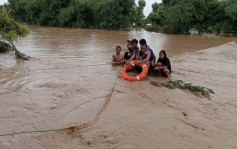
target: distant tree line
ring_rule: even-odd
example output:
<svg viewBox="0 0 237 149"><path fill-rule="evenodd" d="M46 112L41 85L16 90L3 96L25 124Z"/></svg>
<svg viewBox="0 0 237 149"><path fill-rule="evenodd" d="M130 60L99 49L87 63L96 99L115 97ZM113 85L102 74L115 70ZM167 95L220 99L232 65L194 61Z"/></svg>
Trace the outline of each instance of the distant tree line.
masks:
<svg viewBox="0 0 237 149"><path fill-rule="evenodd" d="M145 6L145 0L139 0L140 7L135 4L135 0L8 0L8 4L7 7L10 15L18 21L25 22L29 24L35 25L50 26L71 27L80 28L97 28L117 30L122 29L126 29L130 27L135 22L137 26L141 24L144 17L143 10Z"/></svg>
<svg viewBox="0 0 237 149"><path fill-rule="evenodd" d="M143 13L143 10L146 5L145 0L139 0L137 5L135 4L135 0L8 0L8 3L6 7L9 14L12 17L16 20L22 22L26 22L27 24L49 26L71 27L82 28L97 28L117 30L124 29L128 29L134 22L136 26L142 26L148 23L152 24L147 29L152 31L177 34L188 34L192 30L198 31L199 33L206 32L214 32L237 33L237 0L163 0L161 4L155 3L152 6L152 11L146 19Z"/></svg>
<svg viewBox="0 0 237 149"><path fill-rule="evenodd" d="M163 0L161 4L155 3L152 6L152 11L147 18L146 22L152 25L147 29L154 31L167 33L182 34L188 34L191 29L198 31L199 33L206 32L218 32L233 33L237 33L237 0Z"/></svg>

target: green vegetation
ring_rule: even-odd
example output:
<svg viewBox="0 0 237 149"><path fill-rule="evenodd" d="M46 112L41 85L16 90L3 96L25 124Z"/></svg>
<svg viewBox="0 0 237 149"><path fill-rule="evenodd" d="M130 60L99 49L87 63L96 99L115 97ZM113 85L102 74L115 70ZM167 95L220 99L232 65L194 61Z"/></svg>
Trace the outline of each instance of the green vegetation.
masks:
<svg viewBox="0 0 237 149"><path fill-rule="evenodd" d="M8 44L2 41L0 41L0 53L5 53L11 50L11 46Z"/></svg>
<svg viewBox="0 0 237 149"><path fill-rule="evenodd" d="M155 3L152 6L152 11L146 19L143 13L144 8L146 5L146 0L138 0L138 5L135 4L135 0L8 0L7 9L11 17L18 21L34 25L68 27L85 28L96 28L116 30L127 29L135 23L136 27L149 23L152 26L147 26L147 30L166 33L181 34L189 34L191 29L200 33L206 32L231 33L237 34L237 0L163 0L161 4Z"/></svg>
<svg viewBox="0 0 237 149"><path fill-rule="evenodd" d="M148 26L147 30L159 32L179 34L189 34L190 29L196 30L200 33L205 32L214 32L237 33L237 0L163 0L162 4L154 3L152 6L152 11L147 18L147 21L153 25L149 27Z"/></svg>
<svg viewBox="0 0 237 149"><path fill-rule="evenodd" d="M151 82L150 83L155 86L162 87L163 87L163 86L168 88L171 89L179 88L180 89L187 90L193 93L198 96L202 96L210 100L211 98L210 93L214 94L214 91L208 88L199 86L196 86L191 83L185 83L185 82L181 80L176 80L178 81L170 81L165 83Z"/></svg>
<svg viewBox="0 0 237 149"><path fill-rule="evenodd" d="M145 17L144 12L143 14L144 7L145 9L146 4L145 0L140 0L138 1L138 5L139 6L135 7L134 15L135 13L134 18L134 22L136 26L136 30L138 27L138 26L142 26L145 24L143 24Z"/></svg>
<svg viewBox="0 0 237 149"><path fill-rule="evenodd" d="M116 30L124 29L128 29L134 22L141 25L144 18L143 9L145 6L145 0L139 0L139 4L137 7L134 0L9 0L7 6L11 16L12 16L19 21L34 25L51 26L67 27L84 28L96 28Z"/></svg>
<svg viewBox="0 0 237 149"><path fill-rule="evenodd" d="M28 57L16 49L15 45L14 45L13 41L23 37L27 36L29 32L26 28L26 27L20 24L19 24L13 20L13 19L9 17L6 11L5 7L3 7L1 8L0 17L0 52L6 52L10 50L16 51L15 52L16 56L19 58L26 60L28 60Z"/></svg>

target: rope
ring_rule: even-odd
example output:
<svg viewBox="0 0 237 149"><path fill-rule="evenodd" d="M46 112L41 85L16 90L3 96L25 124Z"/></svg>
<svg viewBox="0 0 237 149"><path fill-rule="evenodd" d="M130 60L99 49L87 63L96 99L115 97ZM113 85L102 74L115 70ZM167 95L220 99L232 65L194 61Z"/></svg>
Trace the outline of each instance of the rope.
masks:
<svg viewBox="0 0 237 149"><path fill-rule="evenodd" d="M0 136L8 136L20 134L33 133L41 132L39 133L46 132L54 132L62 130L64 130L72 128L73 127L69 127L67 128L55 129L47 130L43 130L29 131L20 132L5 134L0 134Z"/></svg>
<svg viewBox="0 0 237 149"><path fill-rule="evenodd" d="M118 77L119 74L123 66L121 62L121 66L116 76L116 78L114 82L113 89L114 91L114 87L115 88Z"/></svg>
<svg viewBox="0 0 237 149"><path fill-rule="evenodd" d="M0 134L0 138L2 136L9 136L21 134L36 133L50 132L54 132L62 130L70 129L74 127L68 127L66 128L53 129L47 130L43 130L29 131L18 132L14 133L4 134ZM121 63L121 67L116 76L116 78L114 82L113 88L113 92L116 85L117 79L120 71L121 71L123 65Z"/></svg>

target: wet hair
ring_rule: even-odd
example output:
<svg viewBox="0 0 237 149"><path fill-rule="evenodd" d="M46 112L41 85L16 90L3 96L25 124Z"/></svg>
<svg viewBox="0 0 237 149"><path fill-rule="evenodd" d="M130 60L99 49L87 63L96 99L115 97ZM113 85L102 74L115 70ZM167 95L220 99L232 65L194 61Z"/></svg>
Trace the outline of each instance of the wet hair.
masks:
<svg viewBox="0 0 237 149"><path fill-rule="evenodd" d="M138 41L135 39L134 38L131 42L131 44L135 43L138 44Z"/></svg>
<svg viewBox="0 0 237 149"><path fill-rule="evenodd" d="M139 41L140 45L142 45L147 44L145 39L142 39Z"/></svg>
<svg viewBox="0 0 237 149"><path fill-rule="evenodd" d="M140 43L141 47L142 46L144 45L147 49L147 44L145 43Z"/></svg>
<svg viewBox="0 0 237 149"><path fill-rule="evenodd" d="M121 51L121 46L116 46L116 49L118 49L118 47Z"/></svg>
<svg viewBox="0 0 237 149"><path fill-rule="evenodd" d="M166 51L164 50L162 50L159 52L164 54L164 59L166 59L167 58L166 53Z"/></svg>

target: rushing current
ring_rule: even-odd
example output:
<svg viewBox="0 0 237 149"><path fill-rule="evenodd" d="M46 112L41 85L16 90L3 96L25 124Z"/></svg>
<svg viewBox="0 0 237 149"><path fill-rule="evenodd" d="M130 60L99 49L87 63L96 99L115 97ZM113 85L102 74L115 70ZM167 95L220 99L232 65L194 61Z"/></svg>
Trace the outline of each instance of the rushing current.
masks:
<svg viewBox="0 0 237 149"><path fill-rule="evenodd" d="M138 39L145 38L157 57L160 50L166 50L172 65L172 57L180 57L186 60L185 54L212 47L221 45L233 41L234 37L229 37L210 35L170 35L145 31L141 29L137 31L113 31L93 29L78 29L66 28L46 27L26 26L31 31L28 36L16 42L16 47L22 52L31 57L30 61L23 61L15 58L13 53L0 54L0 127L1 133L7 133L31 130L41 130L57 128L63 128L72 125L80 125L84 123L94 123L93 119L98 118L98 114L104 112L100 108L109 104L103 102L111 95L111 91L120 67L112 67L111 62L112 54L115 54L115 47L119 44L122 48L121 54L127 51L126 44L127 39L134 38ZM138 82L136 88L133 83L124 81L120 76L117 81L118 87L127 89L126 98L137 98L132 94L147 87L146 81Z"/></svg>

